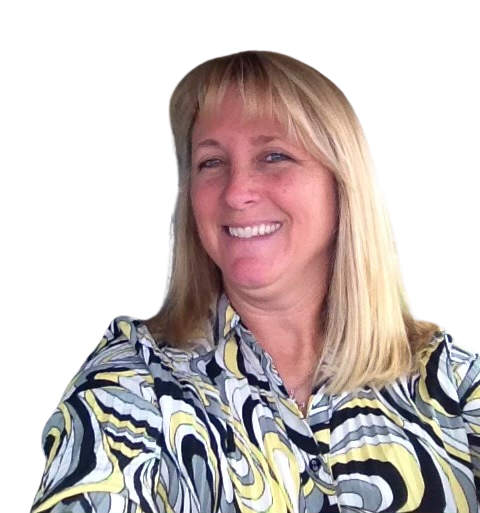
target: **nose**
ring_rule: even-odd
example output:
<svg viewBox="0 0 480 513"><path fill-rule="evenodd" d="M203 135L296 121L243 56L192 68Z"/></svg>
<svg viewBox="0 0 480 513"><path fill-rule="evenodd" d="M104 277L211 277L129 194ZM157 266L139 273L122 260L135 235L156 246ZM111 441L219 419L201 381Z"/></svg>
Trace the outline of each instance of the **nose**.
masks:
<svg viewBox="0 0 480 513"><path fill-rule="evenodd" d="M223 193L223 199L227 205L233 209L242 210L258 202L260 195L260 185L254 169L247 165L241 165L231 165L229 172L226 177Z"/></svg>

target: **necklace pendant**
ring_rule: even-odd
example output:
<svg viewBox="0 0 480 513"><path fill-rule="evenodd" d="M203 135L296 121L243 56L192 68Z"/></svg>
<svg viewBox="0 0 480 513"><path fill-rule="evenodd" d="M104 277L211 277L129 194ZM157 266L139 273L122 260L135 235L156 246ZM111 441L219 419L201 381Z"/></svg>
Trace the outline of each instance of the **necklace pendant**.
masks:
<svg viewBox="0 0 480 513"><path fill-rule="evenodd" d="M289 393L289 399L293 401L299 410L302 418L305 418L306 409L307 403L303 400L301 403L296 400L295 395L295 389L290 389L288 393Z"/></svg>

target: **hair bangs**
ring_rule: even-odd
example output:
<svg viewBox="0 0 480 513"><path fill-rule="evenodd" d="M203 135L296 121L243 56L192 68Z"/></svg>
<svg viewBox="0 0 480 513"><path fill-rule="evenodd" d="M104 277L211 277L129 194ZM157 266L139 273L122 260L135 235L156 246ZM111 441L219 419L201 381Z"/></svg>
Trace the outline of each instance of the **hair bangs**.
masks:
<svg viewBox="0 0 480 513"><path fill-rule="evenodd" d="M209 72L198 85L198 106L197 115L208 119L221 113L222 103L228 91L234 90L242 101L244 114L247 121L265 117L275 120L291 139L304 145L307 143L301 129L301 124L296 119L295 113L291 111L291 106L298 102L297 94L292 98L284 90L284 84L287 80L283 73L265 59L254 53L247 55L235 56L230 60L218 63L216 67L212 67Z"/></svg>

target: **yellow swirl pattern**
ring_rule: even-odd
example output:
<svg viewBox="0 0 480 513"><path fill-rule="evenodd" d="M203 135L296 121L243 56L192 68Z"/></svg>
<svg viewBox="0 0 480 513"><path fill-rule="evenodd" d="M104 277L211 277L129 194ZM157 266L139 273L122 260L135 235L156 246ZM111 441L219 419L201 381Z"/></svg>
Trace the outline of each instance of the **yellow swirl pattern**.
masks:
<svg viewBox="0 0 480 513"><path fill-rule="evenodd" d="M31 512L62 513L259 513L368 513L480 513L480 361L477 355L457 347L446 333L437 333L422 357L419 373L401 379L382 389L369 388L331 396L322 387L310 398L308 418L301 418L272 362L237 315L225 295L220 296L212 320L213 339L204 339L193 352L184 351L154 341L143 321L123 316L111 322L102 340L74 378L42 433L47 465Z"/></svg>

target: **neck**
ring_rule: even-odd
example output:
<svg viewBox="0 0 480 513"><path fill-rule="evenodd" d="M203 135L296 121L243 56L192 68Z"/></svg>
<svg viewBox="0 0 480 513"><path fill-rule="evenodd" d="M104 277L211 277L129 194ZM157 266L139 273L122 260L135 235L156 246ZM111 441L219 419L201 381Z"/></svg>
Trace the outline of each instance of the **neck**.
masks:
<svg viewBox="0 0 480 513"><path fill-rule="evenodd" d="M287 294L260 295L225 287L226 292L230 301L244 323L252 333L257 341L272 358L286 385L293 389L307 377L316 366L321 351L323 340L323 332L320 320L320 315L323 307L326 294L326 285L320 286L318 282L305 287L300 291L291 291Z"/></svg>

